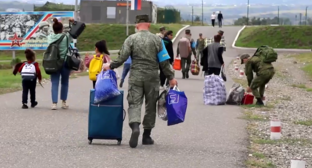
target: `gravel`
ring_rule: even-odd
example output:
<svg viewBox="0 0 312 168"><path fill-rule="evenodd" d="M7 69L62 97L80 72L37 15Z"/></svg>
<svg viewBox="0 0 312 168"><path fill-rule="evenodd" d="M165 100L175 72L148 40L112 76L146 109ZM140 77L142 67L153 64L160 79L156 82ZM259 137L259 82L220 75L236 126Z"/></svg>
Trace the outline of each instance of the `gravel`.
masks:
<svg viewBox="0 0 312 168"><path fill-rule="evenodd" d="M293 159L301 159L306 161L307 166L312 166L312 126L301 125L297 122L303 122L308 120L312 120L312 106L307 105L311 103L312 95L311 93L312 83L309 77L300 69L306 64L296 62L293 57L289 57L289 55L279 55L279 59L274 65L276 72L275 76L269 83L265 93L267 108L245 108L245 111L251 111L254 115L268 120L264 121L249 120L249 131L251 139L251 145L256 144L257 148L250 151L264 154L277 168L290 168L290 161ZM228 66L227 75L235 80L246 84L246 76L240 77L239 70L244 70L244 65L240 65L240 60L235 60ZM282 123L282 139L277 141L270 140L270 124L269 120L273 117L278 117ZM234 70L234 61L236 61L239 68L238 72ZM262 139L260 143L255 142L253 139Z"/></svg>

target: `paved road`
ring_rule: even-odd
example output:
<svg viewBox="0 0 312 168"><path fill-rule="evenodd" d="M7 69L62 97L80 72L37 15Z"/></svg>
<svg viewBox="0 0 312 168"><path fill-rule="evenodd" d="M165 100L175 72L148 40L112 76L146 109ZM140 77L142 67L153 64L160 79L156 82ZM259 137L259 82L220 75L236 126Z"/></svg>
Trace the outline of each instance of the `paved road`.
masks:
<svg viewBox="0 0 312 168"><path fill-rule="evenodd" d="M127 119L124 124L124 138L121 146L116 146L116 141L108 141L94 140L95 145L88 145L87 136L88 103L89 89L93 86L86 76L70 80L70 92L68 102L71 109L54 111L50 110L51 101L50 94L50 84L46 84L43 88L37 88L37 97L40 104L34 109L21 110L21 91L0 96L0 167L11 168L64 168L75 167L84 168L88 167L109 168L144 168L148 167L153 168L244 168L243 162L246 155L247 137L245 130L246 122L237 118L241 115L239 106L204 106L202 99L203 78L191 76L188 80L181 79L181 72L176 72L180 89L185 91L189 100L188 110L185 123L174 126L167 127L165 122L158 119L157 125L152 134L156 144L152 146L145 146L139 145L137 149L129 148L128 143L130 132ZM197 36L200 32L207 36L213 36L219 28L201 27L191 27L192 34ZM240 27L224 27L226 42L230 45ZM224 57L227 65L236 54L236 51L229 48ZM231 86L233 81L227 81L227 87Z"/></svg>

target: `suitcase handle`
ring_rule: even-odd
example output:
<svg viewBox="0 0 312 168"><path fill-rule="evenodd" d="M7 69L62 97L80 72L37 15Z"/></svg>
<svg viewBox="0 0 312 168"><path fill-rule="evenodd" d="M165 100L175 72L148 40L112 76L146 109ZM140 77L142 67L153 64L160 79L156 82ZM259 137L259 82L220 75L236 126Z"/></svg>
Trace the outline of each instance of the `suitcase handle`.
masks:
<svg viewBox="0 0 312 168"><path fill-rule="evenodd" d="M126 117L126 113L125 109L123 109L124 117L123 116L123 121L124 121Z"/></svg>

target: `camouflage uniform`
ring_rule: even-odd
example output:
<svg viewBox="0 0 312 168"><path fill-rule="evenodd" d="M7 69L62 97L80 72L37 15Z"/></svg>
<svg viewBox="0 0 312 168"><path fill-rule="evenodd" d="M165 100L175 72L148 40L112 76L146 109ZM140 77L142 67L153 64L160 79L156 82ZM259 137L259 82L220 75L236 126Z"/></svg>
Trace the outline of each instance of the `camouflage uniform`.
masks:
<svg viewBox="0 0 312 168"><path fill-rule="evenodd" d="M125 41L120 52L120 54L117 59L110 64L111 70L120 66L127 60L130 54L132 61L132 65L130 70L128 94L127 98L129 105L128 114L129 112L129 124L134 123L141 123L141 107L145 96L145 108L146 112L143 121L143 125L144 129L150 129L154 128L155 124L156 116L156 102L159 95L159 77L158 71L160 66L165 75L169 80L173 79L174 75L172 68L170 66L169 60L159 63L158 61L157 54L162 50L162 46L161 39L157 35L153 34L146 30L141 30L136 33L129 36ZM136 17L137 23L144 22L148 22L148 15L140 15Z"/></svg>
<svg viewBox="0 0 312 168"><path fill-rule="evenodd" d="M198 56L197 54L197 60L201 60L200 57L201 59L203 49L205 48L205 39L204 38L200 39L201 38L197 39L196 47L198 54L197 52Z"/></svg>
<svg viewBox="0 0 312 168"><path fill-rule="evenodd" d="M253 95L258 99L262 99L264 95L265 87L265 86L273 77L275 73L275 71L273 65L270 63L263 63L259 57L255 56L248 58L251 57L247 54L244 54L240 57L243 65L243 59L245 59L249 58L250 59L246 62L245 69L245 73L247 77L248 85L252 91ZM256 74L256 76L254 79L253 72L257 73Z"/></svg>

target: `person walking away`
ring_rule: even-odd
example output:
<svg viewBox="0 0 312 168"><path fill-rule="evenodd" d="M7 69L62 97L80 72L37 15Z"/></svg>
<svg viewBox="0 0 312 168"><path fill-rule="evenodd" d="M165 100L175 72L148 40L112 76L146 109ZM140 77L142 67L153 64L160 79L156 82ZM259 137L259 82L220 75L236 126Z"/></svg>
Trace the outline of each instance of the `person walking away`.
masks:
<svg viewBox="0 0 312 168"><path fill-rule="evenodd" d="M119 87L122 88L123 86L124 81L127 75L130 70L132 60L130 55L124 64L123 69L122 76Z"/></svg>
<svg viewBox="0 0 312 168"><path fill-rule="evenodd" d="M154 144L154 140L151 137L151 130L155 127L156 113L156 104L159 93L159 79L158 75L159 65L160 64L162 70L168 79L171 87L177 86L177 82L174 78L174 72L170 65L169 60L164 61L159 63L157 55L163 48L161 38L149 31L150 25L148 15L138 15L136 18L136 27L138 32L129 36L125 41L120 52L120 54L117 59L109 64L104 64L104 70L113 69L117 68L123 64L131 54L132 60L131 72L129 78L129 85L127 98L129 105L128 113L129 115L129 126L131 127L132 131L131 137L129 143L130 147L134 148L137 146L140 133L139 125L141 124L141 107L145 97L145 115L143 121L143 126L144 130L142 140L142 145L150 145Z"/></svg>
<svg viewBox="0 0 312 168"><path fill-rule="evenodd" d="M222 53L223 55L223 48L220 44L221 36L219 35L215 35L214 38L214 43L211 44L206 47L203 51L203 56L201 62L202 67L203 65L203 71L205 71L205 75L209 75L213 74L218 75L221 73L221 66L225 67L224 66L224 63Z"/></svg>
<svg viewBox="0 0 312 168"><path fill-rule="evenodd" d="M211 23L214 28L215 24L216 15L214 11L211 16Z"/></svg>
<svg viewBox="0 0 312 168"><path fill-rule="evenodd" d="M62 108L67 110L68 106L66 102L68 94L69 77L70 73L70 69L67 66L65 61L62 68L59 72L50 75L51 79L52 87L51 91L52 99L52 103L53 103L51 108L52 110L56 110L57 109L58 97L58 93L60 78L61 76L61 95L60 97L62 101ZM63 25L62 23L57 20L59 19L54 18L53 21L53 32L55 33L51 33L48 37L48 45L58 40L62 37L63 33ZM66 60L66 57L70 43L72 42L72 38L69 33L66 33L66 36L62 41L59 46L59 51L62 59ZM74 23L74 19L70 18L69 21Z"/></svg>
<svg viewBox="0 0 312 168"><path fill-rule="evenodd" d="M178 43L177 51L177 55L179 58L179 56L181 57L182 77L183 79L188 78L189 78L189 72L191 61L192 50L191 49L191 39L190 34L191 34L189 29L186 29L185 32L185 36L180 39Z"/></svg>
<svg viewBox="0 0 312 168"><path fill-rule="evenodd" d="M221 12L222 11L219 11L218 16L218 22L220 29L222 27L223 15Z"/></svg>
<svg viewBox="0 0 312 168"><path fill-rule="evenodd" d="M194 38L193 40L192 35L190 32L190 43L192 52L195 58L196 58L196 44L194 48L192 47L193 45L194 42L195 44Z"/></svg>
<svg viewBox="0 0 312 168"><path fill-rule="evenodd" d="M160 36L158 37L163 38L166 32L166 31L165 27L161 27L159 30L160 32L155 35Z"/></svg>
<svg viewBox="0 0 312 168"><path fill-rule="evenodd" d="M173 45L172 41L173 37L173 31L170 30L166 32L164 37L163 40L167 51L169 56L170 56L170 57L169 61L172 66L174 59ZM160 89L165 89L165 82L166 82L166 86L169 85L169 80L167 80L167 83L166 80L166 76L160 67L160 75L159 73L160 81Z"/></svg>
<svg viewBox="0 0 312 168"><path fill-rule="evenodd" d="M35 61L35 52L30 49L26 49L24 53L27 60L27 62L24 62L19 68L18 73L19 71L22 77L22 89L23 87L22 96L22 108L24 109L28 109L27 102L28 104L28 92L30 92L31 107L34 108L38 103L36 100L36 88L37 80L38 78L40 85L42 80L41 72L39 66L40 65L36 62Z"/></svg>
<svg viewBox="0 0 312 168"><path fill-rule="evenodd" d="M245 64L245 73L247 77L248 86L246 90L248 91L246 92L252 92L255 97L257 100L256 105L264 106L263 105L265 104L263 102L264 98L265 86L273 77L275 73L274 67L273 66L270 60L266 61L261 59L260 55L257 55L257 51L254 56L250 57L250 55L246 54L244 54L240 56L241 62L241 64ZM271 52L272 50L269 52L274 53L270 55L272 56L273 54L273 61L275 55L276 57L275 61L277 58L277 54L273 52ZM255 79L254 77L254 71L256 75Z"/></svg>
<svg viewBox="0 0 312 168"><path fill-rule="evenodd" d="M220 38L224 40L224 38L223 34L224 36L224 31L220 30L218 31L218 35L219 35L222 37Z"/></svg>
<svg viewBox="0 0 312 168"><path fill-rule="evenodd" d="M196 59L197 57L197 62L201 60L202 54L202 50L204 49L205 45L205 40L202 35L202 32L201 34L200 32L199 37L197 40L196 46L197 54Z"/></svg>
<svg viewBox="0 0 312 168"><path fill-rule="evenodd" d="M92 79L93 88L95 88L96 80L96 76L101 72L103 63L107 63L109 58L110 53L109 52L106 43L105 39L100 41L96 42L95 47L95 54L92 59L91 58L87 64L86 62L86 66L89 70L89 77L91 81Z"/></svg>

